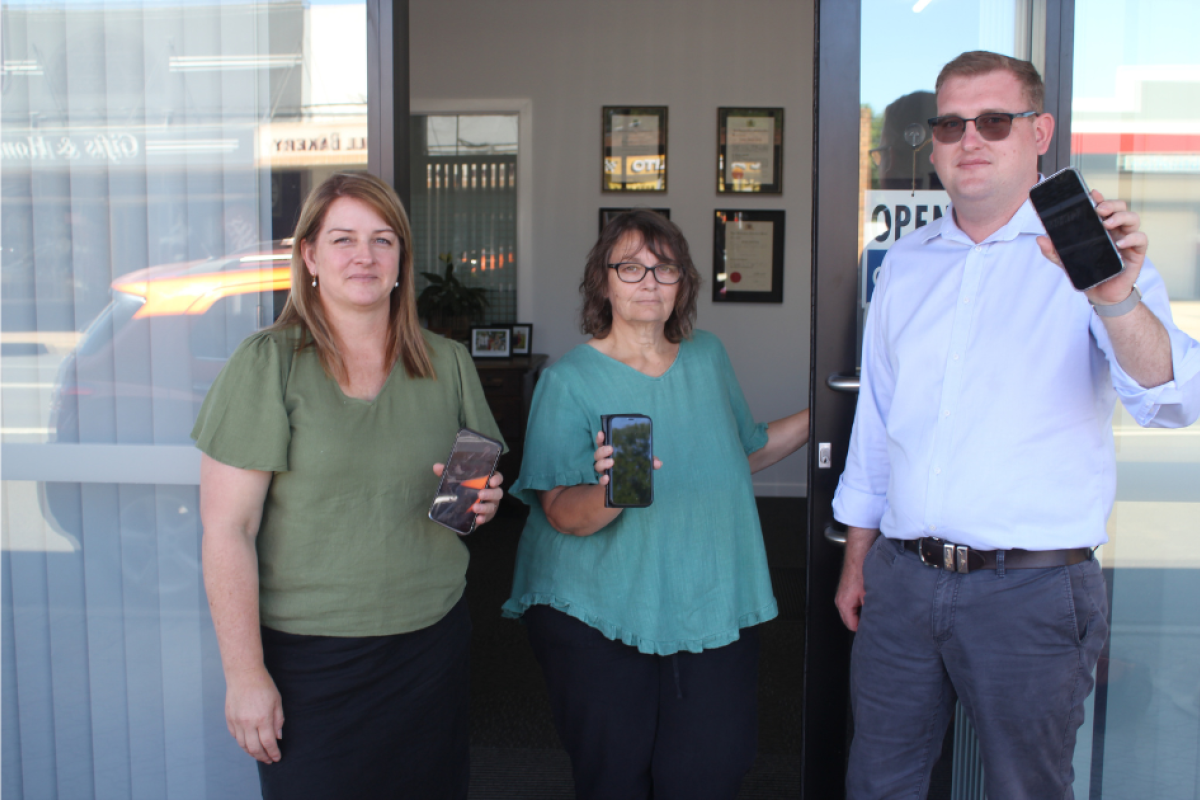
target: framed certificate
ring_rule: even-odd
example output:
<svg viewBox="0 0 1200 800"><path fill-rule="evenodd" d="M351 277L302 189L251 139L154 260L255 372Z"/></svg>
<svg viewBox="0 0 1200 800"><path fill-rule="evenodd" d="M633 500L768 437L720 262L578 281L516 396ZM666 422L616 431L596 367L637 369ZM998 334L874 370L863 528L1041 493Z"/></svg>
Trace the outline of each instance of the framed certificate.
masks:
<svg viewBox="0 0 1200 800"><path fill-rule="evenodd" d="M622 213L635 210L632 206L622 208L600 208L600 232L602 233L605 227L611 219ZM645 210L652 211L661 215L669 220L670 218L670 208L645 208Z"/></svg>
<svg viewBox="0 0 1200 800"><path fill-rule="evenodd" d="M602 190L606 192L666 192L667 124L667 106L627 107L605 106L603 110L602 147Z"/></svg>
<svg viewBox="0 0 1200 800"><path fill-rule="evenodd" d="M783 108L726 108L718 108L717 193L749 193L782 194L783 154Z"/></svg>
<svg viewBox="0 0 1200 800"><path fill-rule="evenodd" d="M781 210L760 211L758 210L715 210L714 231L713 302L752 302L783 303L783 265L785 212Z"/></svg>

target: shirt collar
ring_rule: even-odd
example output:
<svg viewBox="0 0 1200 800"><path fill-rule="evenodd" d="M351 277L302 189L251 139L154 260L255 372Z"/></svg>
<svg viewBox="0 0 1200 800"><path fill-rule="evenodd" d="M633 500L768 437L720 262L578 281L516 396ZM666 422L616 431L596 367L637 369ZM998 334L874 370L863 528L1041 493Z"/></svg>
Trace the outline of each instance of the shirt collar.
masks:
<svg viewBox="0 0 1200 800"><path fill-rule="evenodd" d="M1045 229L1028 197L1006 224L992 234L980 244L1004 241L1012 241L1022 234L1037 235L1045 235ZM940 229L926 241L930 241L940 236L944 238L971 246L975 246L975 242L957 226L953 211L953 203L942 218ZM1039 181L1044 178L1039 172Z"/></svg>

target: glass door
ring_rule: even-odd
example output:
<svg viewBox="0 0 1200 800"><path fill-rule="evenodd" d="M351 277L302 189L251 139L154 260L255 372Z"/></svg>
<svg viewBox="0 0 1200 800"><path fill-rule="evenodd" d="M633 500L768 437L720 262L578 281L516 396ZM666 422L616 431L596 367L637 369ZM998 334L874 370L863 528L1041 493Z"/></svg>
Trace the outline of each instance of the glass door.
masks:
<svg viewBox="0 0 1200 800"><path fill-rule="evenodd" d="M1058 63L1045 64L1041 43L1058 34L1059 4L1009 0L978 0L956 3L925 0L825 0L817 4L818 49L817 60L816 162L822 166L815 179L812 368L810 377L814 448L810 448L808 586L805 670L803 777L805 797L841 798L850 732L848 694L850 634L842 625L833 603L841 567L843 534L832 518L831 500L844 464L857 396L862 326L869 311L875 275L888 248L901 236L942 216L949 201L929 163L930 133L926 120L937 114L933 86L942 66L963 50L985 49L1035 61L1047 79L1048 109L1057 115ZM981 788L974 794L967 774L980 772L968 755L971 749L970 732L959 725L961 765L955 764L962 786L951 794L951 762L945 758L930 797L982 797ZM1043 158L1043 169L1053 171L1056 153Z"/></svg>

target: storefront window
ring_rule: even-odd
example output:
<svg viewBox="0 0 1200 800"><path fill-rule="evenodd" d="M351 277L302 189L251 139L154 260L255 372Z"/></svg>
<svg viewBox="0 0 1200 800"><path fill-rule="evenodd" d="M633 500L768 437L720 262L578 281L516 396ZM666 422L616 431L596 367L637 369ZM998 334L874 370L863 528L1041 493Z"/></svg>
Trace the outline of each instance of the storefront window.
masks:
<svg viewBox="0 0 1200 800"><path fill-rule="evenodd" d="M3 8L2 134L3 360L0 372L3 533L3 732L2 793L7 797L234 797L257 792L254 765L225 730L222 671L199 570L198 457L188 435L207 389L238 342L276 317L288 290L288 241L304 194L332 171L367 169L366 4L353 2L149 2L7 2Z"/></svg>
<svg viewBox="0 0 1200 800"><path fill-rule="evenodd" d="M1080 736L1081 747L1087 740L1086 758L1076 758L1076 796L1096 798L1153 797L1194 797L1200 768L1200 510L1200 429L1143 429L1118 405L1114 428L1118 466L1117 499L1108 525L1109 543L1100 550L1111 597L1111 638L1098 667L1094 707ZM1077 0L1071 140L1072 161L1094 190L1126 200L1139 215L1150 242L1148 254L1165 281L1175 322L1194 338L1200 339L1200 61L1193 35L1200 27L1200 5L1164 0Z"/></svg>

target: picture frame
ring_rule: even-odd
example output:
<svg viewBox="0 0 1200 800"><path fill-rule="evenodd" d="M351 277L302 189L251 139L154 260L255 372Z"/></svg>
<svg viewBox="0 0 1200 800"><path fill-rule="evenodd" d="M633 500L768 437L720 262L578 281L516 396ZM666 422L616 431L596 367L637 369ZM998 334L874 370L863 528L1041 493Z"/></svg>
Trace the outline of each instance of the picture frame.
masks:
<svg viewBox="0 0 1200 800"><path fill-rule="evenodd" d="M784 108L720 107L718 111L717 194L783 194L783 156Z"/></svg>
<svg viewBox="0 0 1200 800"><path fill-rule="evenodd" d="M640 208L660 214L669 220L670 218L670 208L628 207L617 208L611 207L599 208L599 230L602 234L605 227L612 218L620 214Z"/></svg>
<svg viewBox="0 0 1200 800"><path fill-rule="evenodd" d="M713 265L712 299L714 303L737 302L783 303L783 266L786 213L782 210L717 209L714 214Z"/></svg>
<svg viewBox="0 0 1200 800"><path fill-rule="evenodd" d="M510 325L471 326L469 340L471 356L475 358L511 358L512 331Z"/></svg>
<svg viewBox="0 0 1200 800"><path fill-rule="evenodd" d="M532 353L533 323L515 323L510 326L511 330L511 342L510 346L511 354L515 356L520 355L528 355Z"/></svg>
<svg viewBox="0 0 1200 800"><path fill-rule="evenodd" d="M602 106L602 139L601 172L602 192L667 192L667 161L668 119L666 106Z"/></svg>

